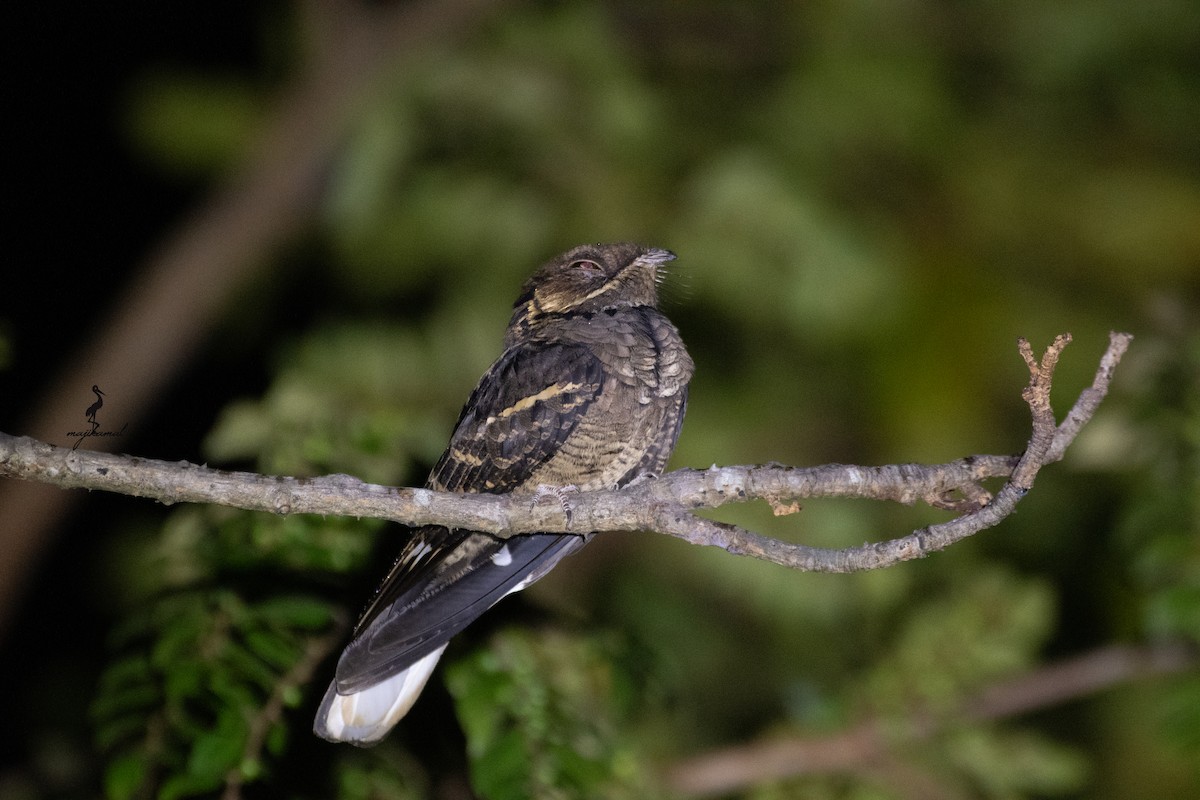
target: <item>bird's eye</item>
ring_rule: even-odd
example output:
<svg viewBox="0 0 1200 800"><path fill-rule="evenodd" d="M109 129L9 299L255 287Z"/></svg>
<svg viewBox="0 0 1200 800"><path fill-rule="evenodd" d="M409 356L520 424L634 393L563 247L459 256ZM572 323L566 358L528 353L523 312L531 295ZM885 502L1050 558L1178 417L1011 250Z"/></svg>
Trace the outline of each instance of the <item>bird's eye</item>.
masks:
<svg viewBox="0 0 1200 800"><path fill-rule="evenodd" d="M584 259L573 262L570 266L570 269L589 281L603 278L605 275L603 268L596 262Z"/></svg>

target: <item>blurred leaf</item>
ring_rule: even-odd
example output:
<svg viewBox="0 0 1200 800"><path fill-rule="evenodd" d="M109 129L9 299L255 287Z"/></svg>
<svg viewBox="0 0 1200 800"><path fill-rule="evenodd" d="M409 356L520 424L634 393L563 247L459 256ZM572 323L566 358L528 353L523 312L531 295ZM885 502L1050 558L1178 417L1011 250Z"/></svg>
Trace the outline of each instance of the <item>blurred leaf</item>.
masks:
<svg viewBox="0 0 1200 800"><path fill-rule="evenodd" d="M188 772L194 779L198 783L216 786L224 779L226 773L235 767L241 757L247 733L246 723L238 712L230 708L225 708L218 714L215 728L201 736L192 745L187 767Z"/></svg>
<svg viewBox="0 0 1200 800"><path fill-rule="evenodd" d="M309 634L325 632L312 626L323 605L314 598L278 597L257 606L247 604L230 591L193 589L158 598L147 609L155 619L155 629L144 630L139 638L122 640L122 648L136 653L116 659L101 678L92 709L98 744L113 757L109 783L119 791L157 776L159 797L185 797L214 791L235 769L248 781L267 774L257 753L246 753L250 721L263 710L285 676L306 652ZM279 720L269 720L267 746L280 746ZM294 628L284 624L288 618L302 623ZM329 612L325 612L326 625L333 624Z"/></svg>
<svg viewBox="0 0 1200 800"><path fill-rule="evenodd" d="M1168 695L1163 707L1163 725L1169 740L1187 757L1195 759L1200 757L1200 676L1192 675L1180 679Z"/></svg>
<svg viewBox="0 0 1200 800"><path fill-rule="evenodd" d="M129 800L138 796L148 776L148 759L138 754L130 754L111 760L106 768L104 785L105 795L110 800Z"/></svg>
<svg viewBox="0 0 1200 800"><path fill-rule="evenodd" d="M338 763L336 797L340 800L415 800L433 797L426 773L412 756L391 742L386 741L369 750L342 749Z"/></svg>
<svg viewBox="0 0 1200 800"><path fill-rule="evenodd" d="M703 275L705 291L737 306L752 307L774 321L786 322L797 335L839 339L852 332L843 325L860 320L869 309L875 324L886 324L889 312L898 312L902 306L906 287L889 279L883 260L866 233L843 228L815 197L785 179L764 151L747 150L718 157L695 179L686 201L687 227L677 233L678 238L692 243L688 262ZM754 263L753 272L730 267L741 263Z"/></svg>
<svg viewBox="0 0 1200 800"><path fill-rule="evenodd" d="M220 78L196 74L171 74L160 71L142 81L130 103L128 126L140 149L168 171L189 177L207 176L224 169L245 150L246 145L261 123L264 109L260 93L240 79L230 76Z"/></svg>
<svg viewBox="0 0 1200 800"><path fill-rule="evenodd" d="M1051 631L1054 606L1053 592L1043 581L1015 576L1003 570L993 569L974 573L971 581L944 597L930 600L910 610L898 631L891 655L880 660L870 675L868 693L878 707L903 714L918 711L954 711L970 691L997 679L1009 676L1035 663L1037 651Z"/></svg>
<svg viewBox="0 0 1200 800"><path fill-rule="evenodd" d="M1081 789L1089 775L1086 761L1074 750L1065 748L1042 736L1025 732L1004 732L982 729L961 730L949 738L946 749L951 763L974 779L986 798L1019 798L1031 796L1060 796Z"/></svg>
<svg viewBox="0 0 1200 800"><path fill-rule="evenodd" d="M331 622L332 608L326 603L313 598L298 595L272 597L255 605L255 611L264 621L274 626L280 626L284 628L316 631L327 629Z"/></svg>

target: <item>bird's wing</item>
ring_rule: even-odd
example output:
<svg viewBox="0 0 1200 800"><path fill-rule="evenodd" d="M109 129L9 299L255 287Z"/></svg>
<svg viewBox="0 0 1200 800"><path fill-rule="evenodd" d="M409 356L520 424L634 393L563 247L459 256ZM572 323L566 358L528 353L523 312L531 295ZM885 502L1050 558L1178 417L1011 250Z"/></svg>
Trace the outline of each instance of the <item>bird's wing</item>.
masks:
<svg viewBox="0 0 1200 800"><path fill-rule="evenodd" d="M584 544L581 536L539 533L501 539L481 533L432 526L416 529L356 627L355 636L338 663L336 679L339 692L349 693L377 683L438 648L506 594L541 576L564 555ZM603 365L584 347L560 344L528 343L508 349L484 376L465 405L448 448L432 472L429 486L450 491L499 493L532 488L531 475L561 447L600 392L604 380Z"/></svg>
<svg viewBox="0 0 1200 800"><path fill-rule="evenodd" d="M515 346L506 351L482 378L465 405L447 449L434 468L428 485L447 491L505 493L524 487L536 470L559 450L601 391L604 379L604 365L586 346L534 342Z"/></svg>

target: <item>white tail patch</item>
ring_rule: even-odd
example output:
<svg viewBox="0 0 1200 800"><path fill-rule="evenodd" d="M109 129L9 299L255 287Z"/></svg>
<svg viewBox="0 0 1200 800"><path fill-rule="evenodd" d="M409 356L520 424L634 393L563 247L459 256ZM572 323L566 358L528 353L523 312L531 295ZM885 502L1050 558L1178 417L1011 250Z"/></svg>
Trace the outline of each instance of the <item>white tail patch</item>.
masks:
<svg viewBox="0 0 1200 800"><path fill-rule="evenodd" d="M491 560L494 565L502 567L508 566L512 563L513 557L506 543L495 553L491 556Z"/></svg>
<svg viewBox="0 0 1200 800"><path fill-rule="evenodd" d="M444 649L445 644L396 675L368 688L345 696L337 692L336 682L331 682L320 707L314 726L314 733L330 741L347 742L361 746L375 744L383 738L411 708L428 680Z"/></svg>

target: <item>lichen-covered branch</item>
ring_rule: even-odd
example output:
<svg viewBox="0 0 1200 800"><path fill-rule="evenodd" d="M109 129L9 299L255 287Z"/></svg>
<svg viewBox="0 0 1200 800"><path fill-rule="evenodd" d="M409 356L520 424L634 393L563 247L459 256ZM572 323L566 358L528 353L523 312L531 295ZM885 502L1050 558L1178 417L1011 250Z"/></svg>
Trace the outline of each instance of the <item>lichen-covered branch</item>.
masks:
<svg viewBox="0 0 1200 800"><path fill-rule="evenodd" d="M1092 386L1083 392L1061 425L1057 424L1049 401L1054 369L1071 336L1058 336L1039 361L1023 339L1019 348L1032 376L1022 394L1032 413L1032 433L1026 451L1018 456L972 456L942 465L909 464L873 467L834 464L805 468L778 465L715 467L705 470L680 470L615 491L571 493L565 503L532 495L457 494L373 485L344 474L298 479L219 470L184 462L171 462L56 447L32 439L0 433L0 475L74 488L110 491L166 502L201 502L279 514L305 513L385 519L409 525L440 524L508 536L534 532L598 532L616 530L650 530L807 571L845 572L879 568L941 550L1004 519L1030 489L1041 467L1059 459L1105 396L1115 367L1133 337L1113 332ZM697 517L693 510L752 500L765 500L779 513L795 512L799 498L854 497L912 503L920 501L961 513L959 517L894 539L837 551L775 540L729 524ZM994 496L981 485L987 479L1006 479Z"/></svg>

